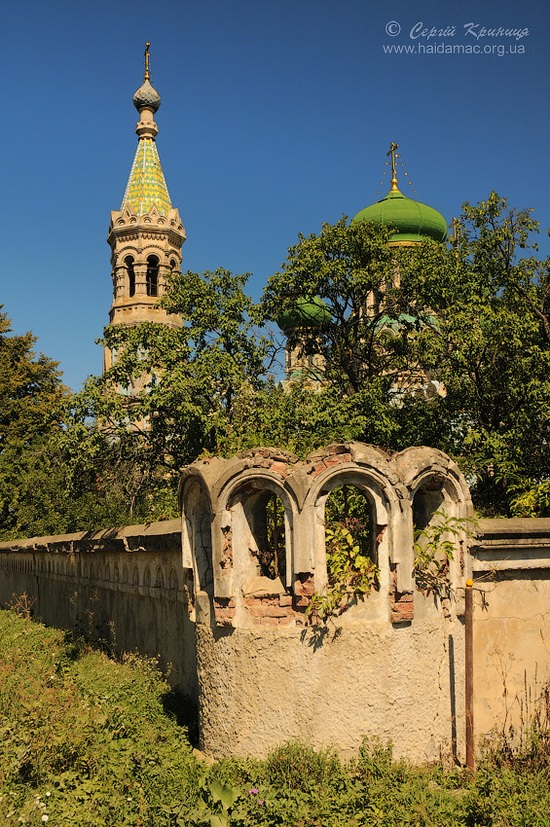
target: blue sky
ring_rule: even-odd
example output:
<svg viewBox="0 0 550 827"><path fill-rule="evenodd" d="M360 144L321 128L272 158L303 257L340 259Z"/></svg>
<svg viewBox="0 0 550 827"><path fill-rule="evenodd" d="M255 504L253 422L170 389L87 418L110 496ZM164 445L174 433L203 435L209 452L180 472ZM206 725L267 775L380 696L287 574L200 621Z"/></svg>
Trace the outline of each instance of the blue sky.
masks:
<svg viewBox="0 0 550 827"><path fill-rule="evenodd" d="M130 98L142 80L144 43L151 40L151 80L162 97L157 144L173 203L179 208L187 233L183 268L201 271L221 265L237 273L251 272L250 293L257 299L268 276L280 266L299 233L317 232L323 221L335 222L342 214L352 215L384 194L389 182L385 154L392 139L400 144L401 158L417 192L403 182L404 192L439 209L450 222L465 200L476 203L494 189L520 208L533 207L543 228L548 227L549 41L550 13L546 2L463 2L335 0L99 0L87 3L62 0L3 4L2 45L4 102L2 135L3 181L0 215L3 237L3 261L0 298L17 334L31 329L38 338L37 349L61 363L66 383L77 390L87 375L101 372L101 349L94 343L107 321L112 289L106 236L111 209L119 209L136 145L136 114ZM492 54L387 53L388 45L495 47ZM523 37L482 34L482 27L527 30ZM413 30L448 29L444 37L410 36ZM541 252L550 253L548 236L540 234Z"/></svg>

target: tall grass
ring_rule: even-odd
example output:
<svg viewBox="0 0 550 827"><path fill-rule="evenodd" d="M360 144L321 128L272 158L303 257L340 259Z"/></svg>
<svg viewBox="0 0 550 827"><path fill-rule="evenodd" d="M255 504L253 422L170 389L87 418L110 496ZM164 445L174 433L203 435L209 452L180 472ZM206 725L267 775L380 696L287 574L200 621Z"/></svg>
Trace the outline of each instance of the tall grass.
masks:
<svg viewBox="0 0 550 827"><path fill-rule="evenodd" d="M356 760L344 764L333 748L317 751L302 743L291 742L273 751L265 761L234 758L208 766L195 760L185 730L169 713L171 692L152 660L130 657L119 663L54 629L48 629L10 611L0 611L0 826L65 827L246 827L371 827L429 827L550 827L550 705L541 705L518 747L502 736L486 746L475 777L460 767L444 772L441 767L415 767L393 758L391 745L366 738Z"/></svg>

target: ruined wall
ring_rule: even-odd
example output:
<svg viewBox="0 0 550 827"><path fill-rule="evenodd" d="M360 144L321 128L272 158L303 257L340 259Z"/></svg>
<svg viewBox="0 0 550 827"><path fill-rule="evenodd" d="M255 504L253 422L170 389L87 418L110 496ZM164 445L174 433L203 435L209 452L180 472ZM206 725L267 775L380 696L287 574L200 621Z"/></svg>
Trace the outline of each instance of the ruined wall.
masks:
<svg viewBox="0 0 550 827"><path fill-rule="evenodd" d="M466 517L471 509L468 489L456 466L444 454L426 449L411 449L393 457L372 446L351 443L331 446L301 461L283 452L266 449L251 451L227 461L216 459L197 462L187 470L181 485L184 566L193 571L192 611L197 623L197 655L201 744L205 751L217 757L235 753L261 756L287 739L300 738L316 746L335 744L343 755L355 754L365 734L393 740L396 752L417 761L463 756L464 707L463 686L463 595L457 587L467 574L466 538L458 536L449 574L454 598L443 606L435 596L416 589L413 579L413 530L418 519L427 525L441 505L455 517ZM354 600L345 612L326 625L310 626L305 613L313 592L322 590L327 580L325 541L325 509L328 496L342 485L361 491L370 505L374 555L380 572L378 586L363 600ZM284 571L268 576L261 562L265 503L275 495L284 510L286 559Z"/></svg>
<svg viewBox="0 0 550 827"><path fill-rule="evenodd" d="M160 656L160 664L166 670L170 664L169 680L195 701L197 692L194 625L189 621L181 554L180 521L176 520L109 531L101 531L0 543L0 606L5 606L25 593L32 604L32 614L49 625L72 630L117 651L137 651L148 656Z"/></svg>

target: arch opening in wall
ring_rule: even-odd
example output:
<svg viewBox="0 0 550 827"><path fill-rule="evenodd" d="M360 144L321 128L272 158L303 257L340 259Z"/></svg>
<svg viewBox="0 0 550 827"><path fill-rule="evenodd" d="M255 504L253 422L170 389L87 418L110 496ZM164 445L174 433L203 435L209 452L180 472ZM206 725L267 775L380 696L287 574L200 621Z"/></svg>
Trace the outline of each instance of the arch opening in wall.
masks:
<svg viewBox="0 0 550 827"><path fill-rule="evenodd" d="M325 540L327 544L334 538L338 540L348 537L348 545L357 547L359 555L369 558L373 564L377 564L376 531L376 523L373 504L363 490L354 485L344 483L336 487L329 493L325 502Z"/></svg>
<svg viewBox="0 0 550 827"><path fill-rule="evenodd" d="M436 514L442 510L445 502L444 485L444 481L436 477L431 477L422 483L414 494L412 506L413 512L413 523L415 532L423 531L433 522Z"/></svg>
<svg viewBox="0 0 550 827"><path fill-rule="evenodd" d="M379 585L378 553L376 538L376 521L374 504L364 490L352 484L344 483L330 490L324 501L324 521L327 593L320 601L319 608L322 614L340 612L358 599L362 599Z"/></svg>
<svg viewBox="0 0 550 827"><path fill-rule="evenodd" d="M449 615L449 599L454 596L453 582L463 565L462 537L464 528L461 524L461 519L456 512L456 499L453 489L449 490L443 477L433 473L420 483L413 495L412 506L414 537L414 574L417 588L427 594L431 593L440 600L444 614Z"/></svg>
<svg viewBox="0 0 550 827"><path fill-rule="evenodd" d="M234 561L235 571L244 594L264 590L270 592L285 591L290 584L292 576L288 542L290 527L288 510L276 485L271 486L267 480L255 480L239 488L228 504L228 509L231 514L231 524L234 547Z"/></svg>
<svg viewBox="0 0 550 827"><path fill-rule="evenodd" d="M146 282L146 291L148 296L154 297L158 296L159 266L159 260L157 256L151 255L147 259Z"/></svg>
<svg viewBox="0 0 550 827"><path fill-rule="evenodd" d="M191 591L204 591L212 597L214 592L214 581L211 525L212 527L212 512L209 498L199 482L194 479L187 482L183 492L182 507L184 518L183 534L184 560L184 565L188 570L187 578L197 579Z"/></svg>
<svg viewBox="0 0 550 827"><path fill-rule="evenodd" d="M320 602L318 608L321 615L338 614L387 582L388 566L393 550L393 535L390 511L391 505L385 490L385 480L359 469L343 469L331 474L319 487L315 496L315 545L318 550L316 556L315 590Z"/></svg>
<svg viewBox="0 0 550 827"><path fill-rule="evenodd" d="M126 268L128 280L128 284L129 296L133 297L135 294L136 281L134 265L134 260L132 256L127 256L124 261Z"/></svg>
<svg viewBox="0 0 550 827"><path fill-rule="evenodd" d="M256 561L258 575L273 580L280 579L282 583L286 582L285 514L283 502L274 492L265 491L254 495L246 502L245 510L255 542L254 546L251 552Z"/></svg>

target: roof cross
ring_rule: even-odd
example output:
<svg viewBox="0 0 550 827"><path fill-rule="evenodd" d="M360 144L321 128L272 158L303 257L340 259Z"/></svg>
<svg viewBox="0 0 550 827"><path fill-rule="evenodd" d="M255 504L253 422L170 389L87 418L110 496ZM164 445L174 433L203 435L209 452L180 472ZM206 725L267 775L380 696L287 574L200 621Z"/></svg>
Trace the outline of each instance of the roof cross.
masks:
<svg viewBox="0 0 550 827"><path fill-rule="evenodd" d="M150 56L149 52L150 46L150 42L146 42L145 49L145 64L144 81L150 80Z"/></svg>
<svg viewBox="0 0 550 827"><path fill-rule="evenodd" d="M386 155L391 157L391 170L392 174L391 185L391 191L398 191L398 182L396 172L396 152L399 147L399 145L392 141L389 150Z"/></svg>

